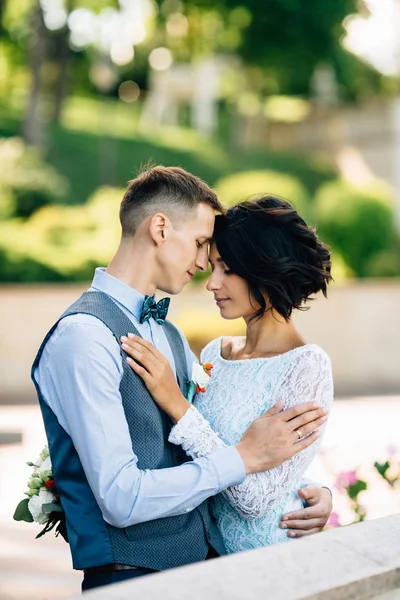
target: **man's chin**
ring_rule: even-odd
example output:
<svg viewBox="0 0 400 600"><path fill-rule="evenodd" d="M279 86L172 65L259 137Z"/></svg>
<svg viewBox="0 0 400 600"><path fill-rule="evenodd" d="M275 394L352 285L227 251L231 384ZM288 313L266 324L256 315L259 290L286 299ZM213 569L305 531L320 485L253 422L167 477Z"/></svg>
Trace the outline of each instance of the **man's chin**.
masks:
<svg viewBox="0 0 400 600"><path fill-rule="evenodd" d="M163 292L169 295L176 295L180 293L182 291L186 284L186 282L182 283L173 285L171 284L159 287L158 289L159 289Z"/></svg>

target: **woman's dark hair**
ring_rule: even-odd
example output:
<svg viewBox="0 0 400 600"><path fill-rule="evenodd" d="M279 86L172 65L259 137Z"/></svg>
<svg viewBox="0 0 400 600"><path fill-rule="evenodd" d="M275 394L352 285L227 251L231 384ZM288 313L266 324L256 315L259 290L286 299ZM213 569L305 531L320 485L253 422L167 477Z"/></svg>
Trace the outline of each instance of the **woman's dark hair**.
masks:
<svg viewBox="0 0 400 600"><path fill-rule="evenodd" d="M315 229L309 227L288 202L272 195L266 195L250 201L243 202L229 209L225 215L218 215L215 222L214 239L219 253L225 264L235 273L248 282L250 294L261 307L254 314L255 318L261 317L268 308L263 294L267 294L272 308L288 321L294 309L305 309L303 305L311 295L322 291L326 298L327 292L327 284L332 278L330 272L331 266L329 249L317 238Z"/></svg>

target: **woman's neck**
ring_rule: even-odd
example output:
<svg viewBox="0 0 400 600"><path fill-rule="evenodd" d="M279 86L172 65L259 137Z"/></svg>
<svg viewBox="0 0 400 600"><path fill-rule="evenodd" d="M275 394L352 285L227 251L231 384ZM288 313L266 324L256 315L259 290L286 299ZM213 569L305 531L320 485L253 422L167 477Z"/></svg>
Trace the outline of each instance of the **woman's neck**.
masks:
<svg viewBox="0 0 400 600"><path fill-rule="evenodd" d="M266 357L281 354L299 346L304 345L304 341L299 334L291 320L287 321L274 310L268 310L260 319L256 320L245 319L246 323L246 335L244 345L238 352L242 358Z"/></svg>

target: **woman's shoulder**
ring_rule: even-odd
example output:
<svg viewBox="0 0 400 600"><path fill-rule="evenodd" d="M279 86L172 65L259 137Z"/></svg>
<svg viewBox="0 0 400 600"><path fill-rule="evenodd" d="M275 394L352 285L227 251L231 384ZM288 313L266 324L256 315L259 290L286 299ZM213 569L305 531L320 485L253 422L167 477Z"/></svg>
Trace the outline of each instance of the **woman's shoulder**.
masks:
<svg viewBox="0 0 400 600"><path fill-rule="evenodd" d="M316 358L322 359L330 362L330 358L326 351L320 346L314 343L307 343L295 349L299 351L299 354L305 357Z"/></svg>
<svg viewBox="0 0 400 600"><path fill-rule="evenodd" d="M210 362L216 358L221 352L221 345L223 338L219 337L214 339L207 344L202 350L200 356L200 360L202 363L206 362Z"/></svg>
<svg viewBox="0 0 400 600"><path fill-rule="evenodd" d="M215 358L219 358L228 359L231 355L243 342L243 337L238 336L224 337L221 336L211 341L202 351L201 354L201 362L206 362L202 359L210 360L210 354Z"/></svg>
<svg viewBox="0 0 400 600"><path fill-rule="evenodd" d="M331 377L332 366L330 357L324 349L315 343L307 343L292 350L286 353L284 362L287 376L297 374L299 376L307 378L312 376L317 372L319 373L324 372Z"/></svg>

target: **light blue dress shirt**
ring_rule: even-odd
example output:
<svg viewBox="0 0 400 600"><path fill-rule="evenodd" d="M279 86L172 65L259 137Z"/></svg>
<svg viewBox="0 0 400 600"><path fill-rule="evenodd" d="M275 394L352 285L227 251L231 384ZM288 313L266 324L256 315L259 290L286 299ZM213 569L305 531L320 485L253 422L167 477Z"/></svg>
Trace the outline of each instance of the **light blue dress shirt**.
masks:
<svg viewBox="0 0 400 600"><path fill-rule="evenodd" d="M119 345L112 333L99 319L89 315L78 314L66 317L58 325L46 346L34 375L46 402L55 414L60 424L72 439L89 483L105 519L110 524L120 528L159 518L179 515L192 510L206 499L229 487L242 483L245 477L245 466L235 446L219 450L208 457L194 460L177 467L157 470L139 470L123 408L119 388L123 372L122 359ZM175 373L174 358L163 328L152 319L141 325L139 321L144 296L126 284L110 275L103 269L96 269L91 289L106 293L124 312L144 338L154 344L169 360ZM189 379L195 357L181 332L186 354Z"/></svg>

